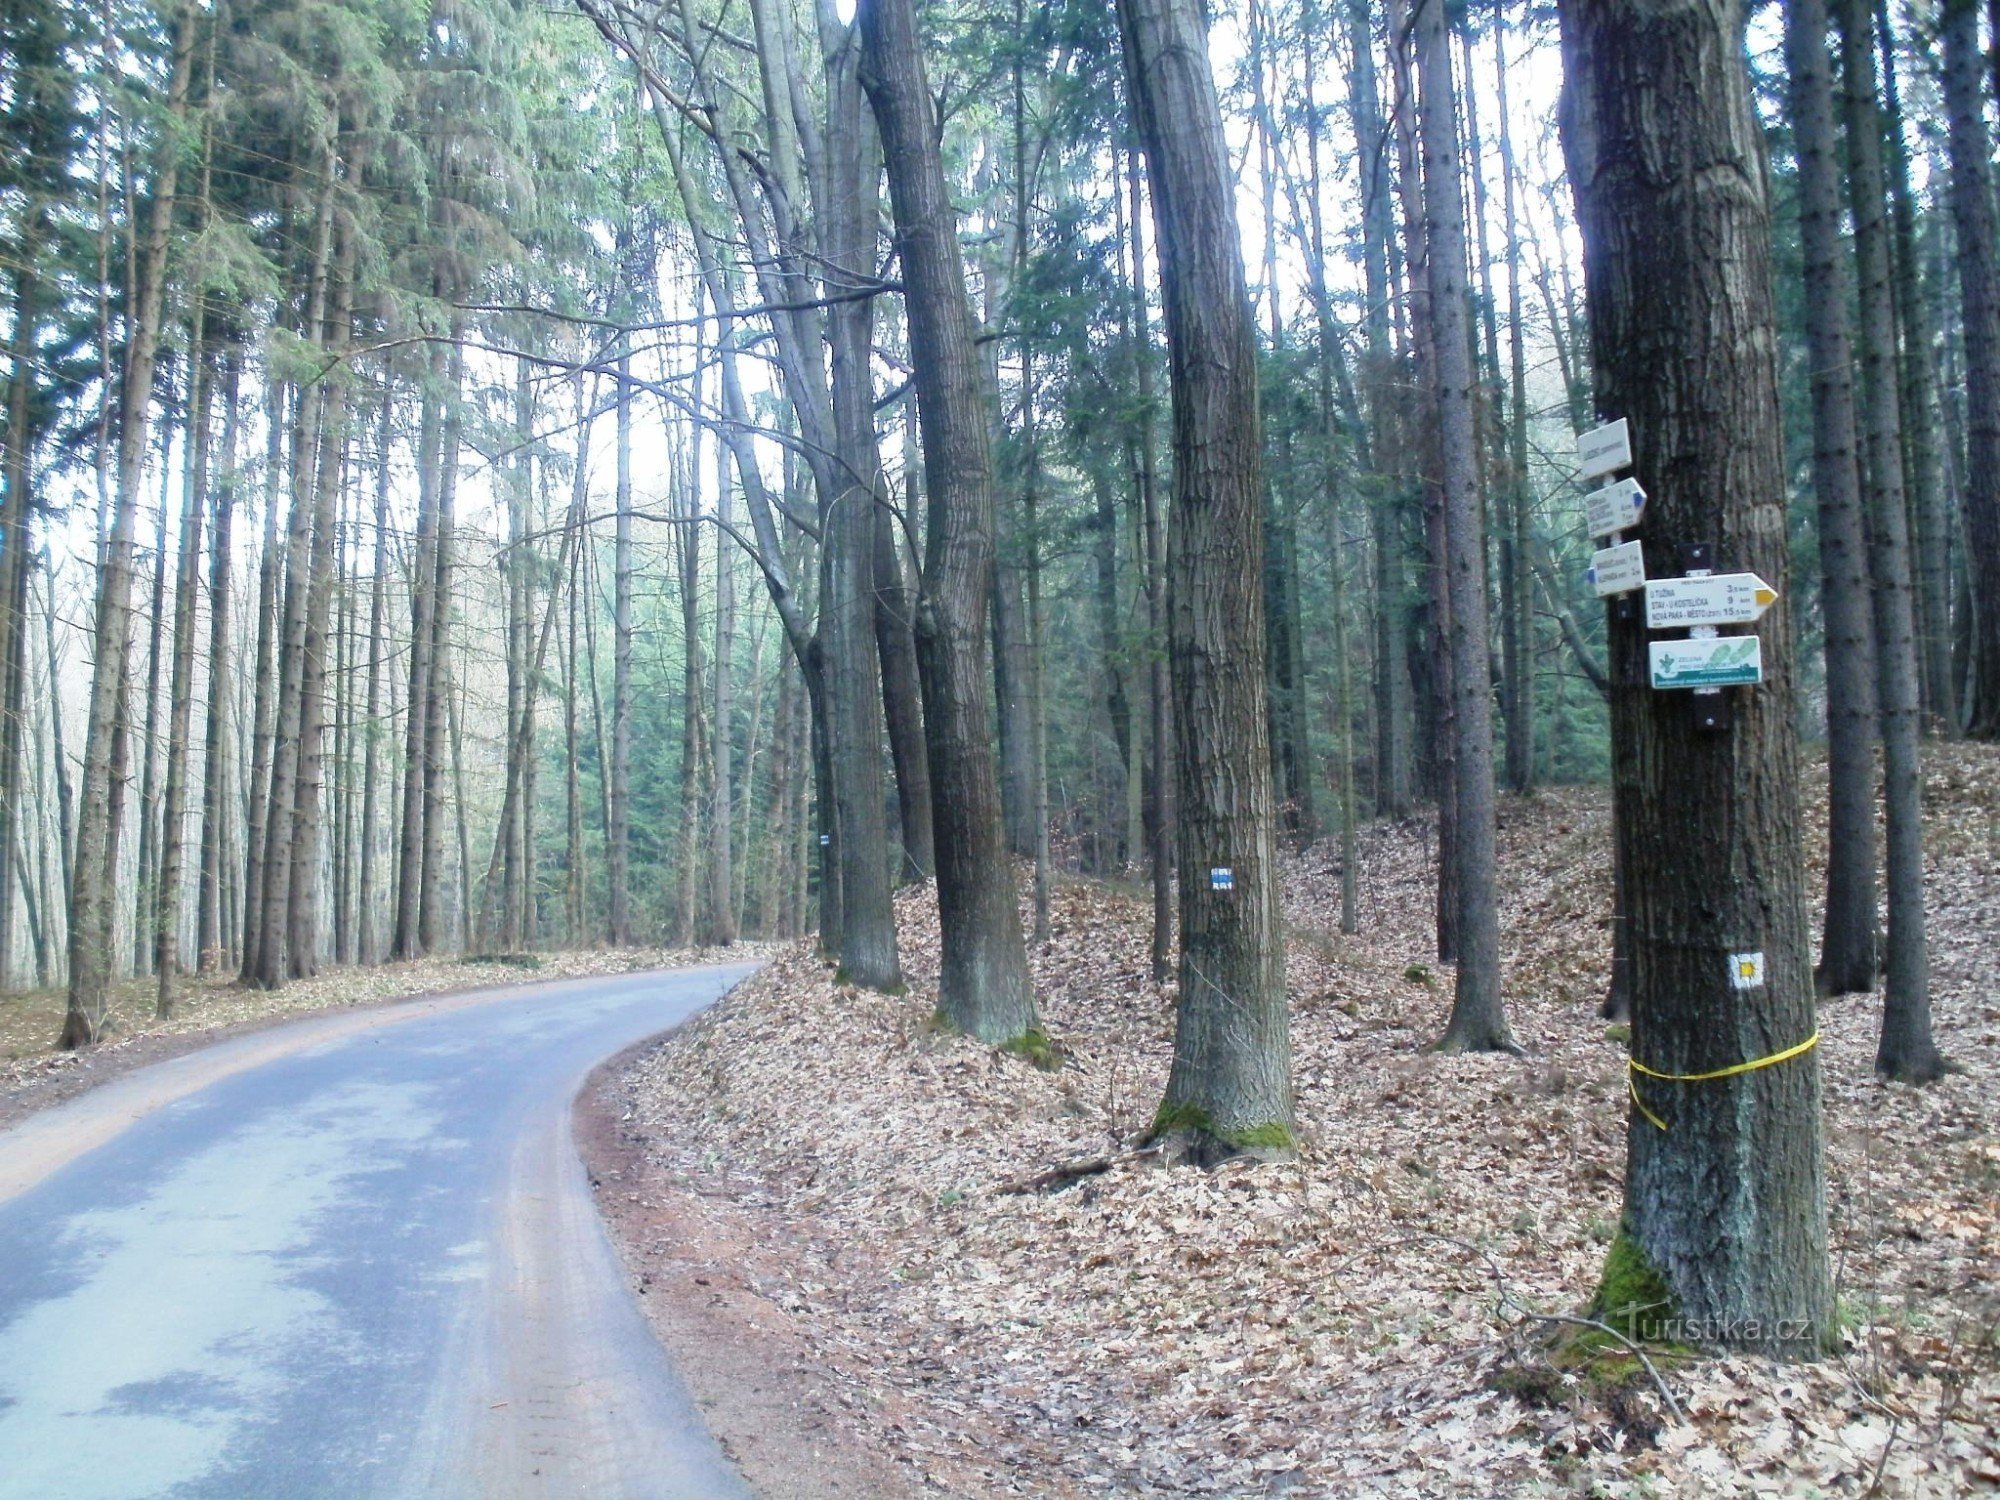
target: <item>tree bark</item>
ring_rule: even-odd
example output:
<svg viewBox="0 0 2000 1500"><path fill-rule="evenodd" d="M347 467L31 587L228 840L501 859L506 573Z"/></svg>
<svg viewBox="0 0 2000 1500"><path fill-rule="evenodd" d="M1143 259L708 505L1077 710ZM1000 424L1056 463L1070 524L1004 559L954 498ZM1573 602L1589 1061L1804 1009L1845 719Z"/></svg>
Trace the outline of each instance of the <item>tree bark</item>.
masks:
<svg viewBox="0 0 2000 1500"><path fill-rule="evenodd" d="M1473 405L1475 379L1467 314L1465 222L1451 55L1443 0L1418 0L1415 21L1424 187L1426 260L1435 348L1448 590L1457 952L1453 1008L1438 1051L1516 1051L1502 1006L1497 901L1496 809L1484 533Z"/></svg>
<svg viewBox="0 0 2000 1500"><path fill-rule="evenodd" d="M1693 1074L1773 1057L1816 1035L1803 895L1793 665L1766 159L1745 65L1742 6L1649 5L1639 0L1564 0L1561 15L1566 84L1562 128L1582 236L1599 409L1631 421L1636 475L1649 495L1644 539L1651 576L1679 572L1682 545L1711 543L1719 565L1757 571L1782 597L1762 621L1766 681L1735 695L1726 732L1698 730L1683 696L1647 688L1646 632L1636 624L1611 623L1614 782L1631 947L1632 1058L1661 1073ZM1624 1216L1598 1310L1689 1341L1810 1357L1826 1347L1834 1332L1820 1151L1818 1054L1810 1049L1783 1062L1700 1083L1634 1078L1635 1093L1668 1128L1630 1111ZM1634 1266L1649 1266L1664 1280L1672 1306L1634 1319L1627 1309ZM1742 989L1738 956L1762 953L1762 985Z"/></svg>
<svg viewBox="0 0 2000 1500"><path fill-rule="evenodd" d="M984 614L993 584L993 493L990 441L956 222L946 187L912 0L862 0L856 15L862 43L860 72L883 142L905 297L927 479L928 531L917 639L933 788L942 946L938 1011L945 1024L989 1042L1018 1041L1038 1029L990 739L993 721Z"/></svg>
<svg viewBox="0 0 2000 1500"><path fill-rule="evenodd" d="M878 918L891 909L883 748L884 703L877 629L877 515L885 503L869 361L873 342L873 301L852 299L828 310L835 448L842 482L824 519L821 628L835 816L835 845L841 892L840 970L851 982L882 991L899 988L902 981L893 923ZM879 165L858 75L861 60L850 38L828 59L828 161L822 216L830 272L845 281L860 282L872 273L879 216Z"/></svg>
<svg viewBox="0 0 2000 1500"><path fill-rule="evenodd" d="M1842 268L1841 211L1825 0L1788 0L1785 10L1785 43L1800 186L1800 211L1812 396L1813 468L1818 507L1827 690L1828 774L1827 898L1817 982L1822 995L1871 991L1877 974L1873 737L1876 726L1871 678L1875 656L1868 597L1868 548L1862 512L1847 291Z"/></svg>
<svg viewBox="0 0 2000 1500"><path fill-rule="evenodd" d="M178 542L159 882L155 910L150 915L156 985L155 1014L163 1020L173 1012L173 982L178 972L179 936L189 729L192 711L195 626L204 511L210 476L210 429L214 367L206 342L206 297L196 296L190 338L188 455Z"/></svg>
<svg viewBox="0 0 2000 1500"><path fill-rule="evenodd" d="M197 902L197 969L202 975L218 972L226 961L224 934L230 930L223 918L224 832L230 815L227 794L233 768L228 735L229 684L235 679L231 667L232 532L238 476L236 464L242 351L233 344L224 355L224 426L221 479L215 486L214 517L211 527L209 600L210 622L208 674L209 688L204 741L202 823Z"/></svg>
<svg viewBox="0 0 2000 1500"><path fill-rule="evenodd" d="M1149 168L1166 319L1173 404L1173 472L1168 611L1176 769L1181 952L1174 1060L1153 1131L1186 1139L1199 1158L1246 1149L1290 1149L1295 1131L1267 702L1261 520L1265 493L1256 354L1234 212L1234 187L1202 20L1194 0L1120 0L1118 11L1133 113Z"/></svg>
<svg viewBox="0 0 2000 1500"><path fill-rule="evenodd" d="M1894 294L1903 343L1899 371L1905 489L1911 500L1915 553L1913 572L1918 602L1923 668L1923 700L1927 732L1956 735L1960 723L1951 663L1949 535L1951 531L1944 457L1936 414L1938 391L1932 341L1936 326L1923 290L1908 155L1886 0L1878 0L1873 10L1875 39L1880 51L1883 119L1894 250Z"/></svg>
<svg viewBox="0 0 2000 1500"><path fill-rule="evenodd" d="M1919 745L1923 675L1912 580L1909 514L1904 481L1896 319L1882 154L1882 122L1877 100L1871 14L1867 0L1836 0L1843 73L1850 193L1858 268L1872 574L1876 645L1876 691L1883 748L1886 821L1888 920L1884 1020L1876 1062L1878 1072L1904 1082L1928 1082L1942 1075L1945 1066L1932 1038L1925 912ZM1822 0L1796 0L1808 20Z"/></svg>
<svg viewBox="0 0 2000 1500"><path fill-rule="evenodd" d="M81 784L91 792L80 802L70 903L70 976L60 1046L75 1049L97 1042L107 1015L112 961L114 856L117 836L113 788L128 656L135 532L178 179L179 128L186 114L198 10L184 3L174 21L166 139L153 186L151 218L137 264L124 368L120 384L117 491L100 567L92 679Z"/></svg>
<svg viewBox="0 0 2000 1500"><path fill-rule="evenodd" d="M1992 191L1991 144L1984 114L1976 0L1943 0L1940 17L1944 56L1945 103L1949 119L1951 202L1957 238L1964 335L1967 460L1963 502L1973 616L1972 690L1964 711L1967 733L1978 739L2000 738L2000 232L1996 232Z"/></svg>
<svg viewBox="0 0 2000 1500"><path fill-rule="evenodd" d="M632 623L632 551L631 386L629 353L621 350L617 373L616 408L616 513L614 539L613 680L611 719L611 752L608 779L609 827L607 857L609 883L608 940L611 947L625 947L632 942L629 887Z"/></svg>

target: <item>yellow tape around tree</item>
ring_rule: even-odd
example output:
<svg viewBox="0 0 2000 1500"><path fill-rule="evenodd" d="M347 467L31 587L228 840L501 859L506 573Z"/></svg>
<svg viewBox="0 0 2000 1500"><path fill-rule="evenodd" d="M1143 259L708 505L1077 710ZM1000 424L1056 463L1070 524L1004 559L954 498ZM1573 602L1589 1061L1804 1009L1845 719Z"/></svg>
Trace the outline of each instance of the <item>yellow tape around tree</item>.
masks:
<svg viewBox="0 0 2000 1500"><path fill-rule="evenodd" d="M1747 1073L1782 1063L1804 1054L1816 1046L1821 1034L1816 1030L1809 1038L1791 1047L1765 1057L1719 1069L1694 1074L1676 1074L1659 1071L1642 1064L1635 1058L1629 1058L1628 1088L1634 1105L1647 1120L1663 1131L1668 1128L1666 1122L1648 1108L1637 1092L1635 1074L1640 1074L1663 1081L1690 1083L1716 1080Z"/></svg>

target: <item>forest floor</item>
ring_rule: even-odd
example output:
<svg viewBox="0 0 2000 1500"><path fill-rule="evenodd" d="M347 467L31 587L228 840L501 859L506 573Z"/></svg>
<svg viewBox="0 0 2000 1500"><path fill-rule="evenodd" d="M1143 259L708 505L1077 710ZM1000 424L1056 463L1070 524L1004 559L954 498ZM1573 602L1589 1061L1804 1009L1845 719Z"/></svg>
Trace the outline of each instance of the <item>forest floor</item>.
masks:
<svg viewBox="0 0 2000 1500"><path fill-rule="evenodd" d="M113 986L106 1040L85 1052L63 1051L55 1045L64 1021L65 995L57 990L0 997L0 1126L138 1067L177 1056L230 1035L321 1011L389 1003L448 991L744 960L777 951L774 944L746 944L726 949L645 949L557 951L470 960L442 957L368 967L334 968L271 992L241 987L227 976L186 977L176 982L174 1015L163 1021L155 1017L156 982L151 979L127 980Z"/></svg>
<svg viewBox="0 0 2000 1500"><path fill-rule="evenodd" d="M1756 1359L1655 1356L1685 1420L1674 1417L1629 1360L1553 1369L1535 1312L1575 1312L1590 1298L1619 1212L1627 1108L1623 1047L1597 1015L1608 969L1608 806L1602 791L1562 788L1502 803L1501 826L1506 996L1526 1058L1424 1056L1448 1011L1451 973L1432 962L1430 831L1418 820L1365 832L1361 936L1341 937L1332 846L1287 859L1295 1069L1305 1145L1296 1161L1199 1170L1136 1153L1170 1061L1173 994L1148 979L1148 905L1093 882L1058 886L1049 947L1033 957L1043 1015L1066 1060L1053 1074L933 1028L938 935L927 889L898 899L907 996L840 990L808 949L796 946L662 1046L644 1051L596 1092L623 1150L591 1155L629 1269L675 1347L674 1309L713 1325L680 1353L722 1346L729 1325L768 1344L762 1402L789 1388L817 1440L900 1476L863 1492L983 1495L1959 1495L2000 1486L2000 754L1936 746L1927 756L1930 912L1938 1039L1966 1071L1924 1091L1880 1084L1872 1071L1879 1000L1861 995L1822 1005L1829 1203L1844 1352L1817 1365L1781 1367ZM1098 1157L1106 1167L1060 1187L1030 1185L1036 1174ZM689 1377L726 1427L733 1384ZM854 1484L810 1484L794 1468L783 1495L855 1494ZM739 1455L760 1428L738 1411Z"/></svg>

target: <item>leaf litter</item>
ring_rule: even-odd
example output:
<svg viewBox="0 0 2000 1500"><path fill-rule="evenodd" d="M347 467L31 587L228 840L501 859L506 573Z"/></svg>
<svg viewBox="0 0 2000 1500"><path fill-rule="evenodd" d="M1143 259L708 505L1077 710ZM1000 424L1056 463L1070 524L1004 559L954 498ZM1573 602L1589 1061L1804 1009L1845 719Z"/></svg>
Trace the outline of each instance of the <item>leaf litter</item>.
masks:
<svg viewBox="0 0 2000 1500"><path fill-rule="evenodd" d="M1828 1190L1843 1351L1816 1365L1658 1355L1684 1422L1633 1371L1550 1362L1537 1312L1574 1313L1590 1298L1620 1209L1626 1113L1623 1047L1597 1014L1608 977L1609 809L1603 791L1562 787L1503 803L1500 832L1506 1000L1526 1057L1422 1055L1448 1011L1452 975L1432 955L1433 831L1416 818L1363 831L1361 935L1338 933L1338 847L1328 841L1284 861L1301 1151L1296 1161L1177 1167L1139 1149L1170 1060L1174 990L1149 979L1149 903L1099 882L1058 883L1048 947L1031 955L1042 1016L1065 1061L1053 1074L934 1027L938 933L929 889L902 892L896 907L909 994L892 997L841 986L808 947L794 945L702 1019L638 1060L619 1088L654 1173L644 1192L685 1192L754 1235L758 1286L842 1383L853 1420L952 1494L1262 1495L1955 1496L2000 1486L2000 999L2000 757L1991 748L1936 746L1926 756L1936 1034L1964 1071L1922 1091L1880 1083L1873 1074L1879 996L1822 1003Z"/></svg>

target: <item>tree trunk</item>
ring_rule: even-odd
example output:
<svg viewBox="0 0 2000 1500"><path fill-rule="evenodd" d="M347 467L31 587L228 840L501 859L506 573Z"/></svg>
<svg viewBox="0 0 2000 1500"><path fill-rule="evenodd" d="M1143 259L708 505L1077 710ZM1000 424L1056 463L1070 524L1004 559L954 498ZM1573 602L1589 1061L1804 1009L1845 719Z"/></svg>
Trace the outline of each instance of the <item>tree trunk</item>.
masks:
<svg viewBox="0 0 2000 1500"><path fill-rule="evenodd" d="M266 433L263 492L264 526L260 557L255 682L251 716L251 769L245 812L245 843L240 926L235 924L240 952L239 983L254 983L254 951L261 928L265 831L269 806L269 787L276 716L278 609L283 567L278 525L287 388L280 382L270 382L266 392Z"/></svg>
<svg viewBox="0 0 2000 1500"><path fill-rule="evenodd" d="M990 739L993 723L984 611L993 586L993 495L990 440L956 221L946 186L912 0L861 0L856 17L862 40L861 76L880 129L901 262L927 478L928 531L917 635L934 802L941 935L940 1016L949 1026L992 1043L1019 1041L1038 1029Z"/></svg>
<svg viewBox="0 0 2000 1500"><path fill-rule="evenodd" d="M376 840L380 772L378 747L384 731L379 719L382 712L382 663L385 641L385 609L394 399L393 388L385 382L378 423L376 487L375 491L373 568L370 584L369 626L365 716L363 728L363 779L360 823L356 950L359 963L366 965L378 962L378 934L376 922Z"/></svg>
<svg viewBox="0 0 2000 1500"><path fill-rule="evenodd" d="M901 848L898 883L923 882L935 872L935 851L932 816L932 789L925 744L913 625L915 594L908 584L897 516L887 503L874 506L874 547L875 625L888 733L897 791ZM913 470L905 515L914 517L915 484Z"/></svg>
<svg viewBox="0 0 2000 1500"><path fill-rule="evenodd" d="M93 665L82 782L88 793L79 806L70 912L70 973L65 1019L58 1045L76 1049L98 1041L107 1012L112 961L114 857L116 844L113 775L116 770L129 646L133 560L138 503L157 353L178 174L179 128L186 113L198 11L185 3L176 15L166 113L168 129L153 187L151 218L137 265L120 399L117 492L100 566Z"/></svg>
<svg viewBox="0 0 2000 1500"><path fill-rule="evenodd" d="M245 956L248 975L259 988L277 989L285 979L294 867L295 811L302 767L302 735L306 720L309 620L317 562L317 481L322 477L319 438L325 413L326 390L317 382L300 389L291 435L291 494L285 557L285 579L270 797L265 819L263 873L260 917L252 951ZM322 184L316 213L308 293L303 323L304 336L318 346L323 341L332 255L336 155L330 147L324 154Z"/></svg>
<svg viewBox="0 0 2000 1500"><path fill-rule="evenodd" d="M1405 463L1415 466L1422 513L1426 583L1422 605L1426 649L1411 656L1420 769L1437 804L1437 958L1444 963L1457 964L1459 953L1456 742L1452 728L1451 567L1446 517L1437 323L1428 265L1431 254L1411 46L1413 12L1406 0L1391 0L1392 69L1395 85L1394 123L1399 155L1398 179L1409 280L1408 344L1415 377L1415 401L1406 405Z"/></svg>
<svg viewBox="0 0 2000 1500"><path fill-rule="evenodd" d="M449 653L458 458L461 437L464 370L462 330L455 326L447 360L436 470L434 570L429 581L427 676L423 717L424 745L421 755L420 886L416 931L419 954L435 953L443 941L446 776L449 768L456 783L463 763L456 752L460 746ZM464 885L469 876L463 823L464 798L455 798L459 819L461 918L467 916Z"/></svg>
<svg viewBox="0 0 2000 1500"><path fill-rule="evenodd" d="M443 381L445 358L442 348L433 344L421 403L417 449L418 504L409 584L411 626L405 720L405 758L398 832L397 880L392 955L399 960L423 956L421 913L423 887L424 799L431 699L433 629L438 545L438 505L441 486Z"/></svg>
<svg viewBox="0 0 2000 1500"><path fill-rule="evenodd" d="M1861 506L1847 293L1842 268L1841 215L1825 0L1790 0L1785 9L1785 43L1800 182L1800 209L1812 398L1813 468L1818 505L1828 711L1828 847L1825 922L1817 980L1822 995L1870 991L1876 979L1876 906L1873 743L1875 720L1871 677L1874 653L1868 598L1868 549Z"/></svg>
<svg viewBox="0 0 2000 1500"><path fill-rule="evenodd" d="M1683 545L1712 544L1718 564L1757 571L1782 597L1762 621L1766 682L1735 694L1724 732L1699 730L1684 696L1647 688L1647 633L1636 623L1611 623L1614 781L1630 931L1633 1059L1658 1072L1685 1076L1774 1058L1816 1036L1804 903L1782 441L1779 420L1767 168L1744 60L1744 11L1737 5L1662 8L1635 0L1565 0L1561 13L1566 80L1563 135L1582 234L1599 409L1631 421L1636 475L1649 495L1644 538L1651 576L1680 572ZM1792 1356L1816 1354L1834 1335L1820 1152L1818 1054L1808 1050L1767 1066L1695 1083L1634 1076L1623 1229L1612 1249L1597 1310L1655 1334ZM1670 1305L1635 1318L1628 1303L1651 1299L1645 1269L1663 1279Z"/></svg>
<svg viewBox="0 0 2000 1500"><path fill-rule="evenodd" d="M1369 481L1373 492L1374 671L1374 811L1377 816L1399 818L1407 814L1411 800L1409 620L1404 577L1406 544L1400 495L1378 457L1380 436L1370 443ZM1350 121L1359 146L1364 283L1367 302L1362 321L1365 341L1364 387L1369 393L1369 423L1378 435L1387 427L1391 409L1391 293L1389 269L1392 202L1385 147L1387 122L1381 109L1370 0L1348 0L1345 9L1351 60L1349 83Z"/></svg>
<svg viewBox="0 0 2000 1500"><path fill-rule="evenodd" d="M1519 179L1512 138L1503 19L1497 12L1492 24L1498 107L1498 142L1501 162L1503 227L1505 232L1509 336L1509 405L1505 568L1510 598L1509 628L1514 641L1513 661L1508 669L1510 717L1507 734L1508 784L1519 793L1533 792L1536 779L1535 734L1536 719L1534 618L1530 560L1533 496L1528 469L1529 419L1520 218L1516 202Z"/></svg>
<svg viewBox="0 0 2000 1500"><path fill-rule="evenodd" d="M204 743L202 821L197 904L197 969L202 974L218 973L226 961L224 933L230 930L223 917L224 834L230 815L227 794L232 766L227 728L232 683L230 617L233 521L237 483L237 441L242 350L233 344L224 355L224 425L221 479L216 485L210 549L210 630L208 671L209 689Z"/></svg>
<svg viewBox="0 0 2000 1500"><path fill-rule="evenodd" d="M1497 900L1496 816L1484 534L1473 409L1475 382L1468 325L1464 217L1450 47L1443 0L1418 0L1415 31L1423 156L1426 258L1435 349L1448 574L1452 755L1454 782L1457 963L1453 1009L1438 1051L1515 1051L1502 1006Z"/></svg>
<svg viewBox="0 0 2000 1500"><path fill-rule="evenodd" d="M1234 187L1200 11L1192 0L1120 0L1118 11L1134 117L1149 167L1166 318L1174 421L1173 523L1170 541L1169 646L1173 679L1181 949L1174 1061L1153 1131L1186 1139L1200 1159L1245 1148L1288 1149L1295 1143L1289 1031L1276 860L1276 817L1267 719L1261 513L1265 495L1256 357L1234 210Z"/></svg>
<svg viewBox="0 0 2000 1500"><path fill-rule="evenodd" d="M1965 713L1968 735L1986 740L2000 737L2000 239L1996 238L1991 176L1991 144L1983 110L1976 0L1943 0L1941 11L1946 106L1949 119L1952 212L1957 235L1964 332L1967 463L1963 503L1973 615L1972 689Z"/></svg>
<svg viewBox="0 0 2000 1500"><path fill-rule="evenodd" d="M733 901L733 668L736 632L736 602L731 553L737 543L720 529L716 535L716 603L712 738L708 803L706 872L700 942L705 946L728 946L737 940ZM717 451L718 519L722 527L733 527L732 490ZM864 631L864 652L873 656L872 632Z"/></svg>
<svg viewBox="0 0 2000 1500"><path fill-rule="evenodd" d="M146 617L148 636L144 721L139 736L141 775L133 914L132 974L139 977L150 973L153 953L152 931L156 905L159 823L159 717L161 710L161 672L165 649L170 504L169 493L173 472L172 427L169 422L162 430L158 524L152 560L152 600Z"/></svg>
<svg viewBox="0 0 2000 1500"><path fill-rule="evenodd" d="M1127 156L1127 221L1130 238L1129 284L1133 324L1138 403L1134 439L1138 460L1135 478L1143 516L1149 657L1149 751L1153 774L1150 863L1153 904L1151 969L1154 984L1163 984L1172 972L1175 916L1176 772L1173 754L1172 713L1173 709L1168 646L1167 549L1165 523L1159 500L1154 448L1154 402L1152 351L1144 276L1146 260L1139 152Z"/></svg>
<svg viewBox="0 0 2000 1500"><path fill-rule="evenodd" d="M333 595L340 571L336 547L346 448L347 390L340 373L352 331L351 311L356 247L352 234L343 232L333 279L332 307L321 335L331 371L325 378L316 435L312 548L299 679L301 699L297 779L293 801L292 870L287 903L284 977L310 977L317 973L320 947L319 900L327 714L327 663ZM343 177L359 183L362 165L358 157L348 162Z"/></svg>
<svg viewBox="0 0 2000 1500"><path fill-rule="evenodd" d="M1869 0L1838 0L1852 212L1859 277L1862 359L1877 672L1876 687L1883 745L1887 841L1888 934L1884 1018L1876 1065L1879 1073L1906 1082L1926 1082L1941 1076L1945 1066L1932 1038L1928 979L1919 751L1922 671L1912 581L1909 515L1904 484L1896 319L1882 157L1882 122L1877 102ZM1808 20L1822 0L1796 0Z"/></svg>
<svg viewBox="0 0 2000 1500"><path fill-rule="evenodd" d="M632 620L632 492L630 356L622 350L618 365L616 400L616 512L614 540L613 677L610 760L607 793L609 812L607 867L609 881L608 942L614 949L631 943L630 895L629 890Z"/></svg>
<svg viewBox="0 0 2000 1500"><path fill-rule="evenodd" d="M155 1015L162 1020L173 1014L173 981L178 973L179 937L189 728L191 720L196 607L202 548L203 517L210 476L210 428L214 368L206 342L206 297L196 296L189 342L188 460L184 479L176 578L159 882L151 926L156 984Z"/></svg>
<svg viewBox="0 0 2000 1500"><path fill-rule="evenodd" d="M1936 322L1929 314L1920 271L1915 212L1887 0L1875 0L1874 38L1880 50L1886 166L1894 241L1894 295L1902 336L1899 388L1905 489L1911 500L1915 550L1914 575L1919 616L1924 708L1927 730L1956 735L1960 716L1951 668L1949 512L1943 453L1937 427L1937 377L1932 348Z"/></svg>
<svg viewBox="0 0 2000 1500"><path fill-rule="evenodd" d="M884 503L870 364L873 301L853 300L835 305L828 314L835 444L842 483L824 522L821 616L835 819L835 846L842 902L839 954L841 972L853 983L880 990L898 989L902 982L893 922L878 918L890 910L887 816L882 748L885 725L877 630L877 513ZM879 210L879 163L857 72L861 62L850 42L829 59L828 194L822 209L827 256L834 273L853 282L868 277L873 266Z"/></svg>

